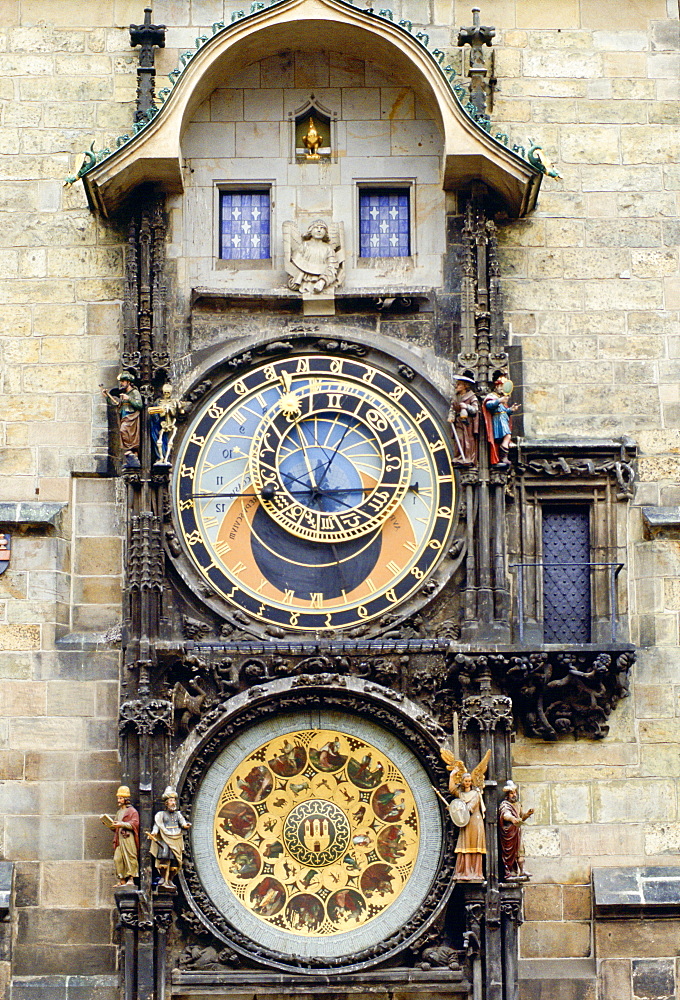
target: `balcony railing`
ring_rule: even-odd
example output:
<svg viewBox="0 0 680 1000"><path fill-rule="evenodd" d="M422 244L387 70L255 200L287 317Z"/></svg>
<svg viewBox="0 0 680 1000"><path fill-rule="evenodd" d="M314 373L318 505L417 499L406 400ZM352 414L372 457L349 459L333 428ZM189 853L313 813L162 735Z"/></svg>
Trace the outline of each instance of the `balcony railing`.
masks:
<svg viewBox="0 0 680 1000"><path fill-rule="evenodd" d="M555 594L558 569L569 575L567 571L577 569L588 574L587 594L587 613L589 626L595 616L602 621L602 616L596 612L594 617L590 609L594 605L596 610L601 601L593 601L591 595L595 588L592 575L596 570L608 573L607 589L608 595L608 614L611 643L616 643L618 628L616 594L616 581L624 563L594 562L537 562L510 563L509 568L517 571L518 637L520 643L524 642L527 618L526 609L526 598L528 586L527 571L540 570L540 578L534 582L536 594L543 594L549 577L552 593L552 611L556 608ZM562 597L565 607L565 613L562 620L565 636L555 641L569 641L570 625L573 635L582 625L581 620L575 618L573 609L578 597L573 578L566 581ZM542 597L535 600L543 613L544 603ZM572 641L583 641L583 636L573 637ZM543 618L541 613L536 619Z"/></svg>

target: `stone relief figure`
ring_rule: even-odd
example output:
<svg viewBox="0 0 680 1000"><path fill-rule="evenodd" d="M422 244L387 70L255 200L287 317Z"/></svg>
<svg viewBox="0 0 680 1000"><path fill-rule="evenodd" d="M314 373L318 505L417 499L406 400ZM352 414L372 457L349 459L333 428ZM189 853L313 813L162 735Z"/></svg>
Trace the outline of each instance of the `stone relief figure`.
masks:
<svg viewBox="0 0 680 1000"><path fill-rule="evenodd" d="M460 827L455 852L457 856L454 881L479 882L484 880L483 861L486 851L486 840L484 824L485 808L483 797L484 780L488 766L491 750L487 752L480 762L471 772L467 771L463 761L456 759L447 749L441 749L441 756L449 771L449 791L455 798L448 805L448 812L455 825Z"/></svg>
<svg viewBox="0 0 680 1000"><path fill-rule="evenodd" d="M140 413L143 407L142 397L138 389L134 386L132 374L126 371L122 371L117 378L119 389L115 395L100 384L102 395L112 404L118 409L119 428L121 446L124 452L124 469L140 468L139 456L140 438Z"/></svg>
<svg viewBox="0 0 680 1000"><path fill-rule="evenodd" d="M506 468L510 465L508 456L511 438L510 415L520 409L520 404L510 404L509 400L513 389L513 384L504 372L498 370L493 373L493 389L485 398L483 402L483 411L489 444L491 466Z"/></svg>
<svg viewBox="0 0 680 1000"><path fill-rule="evenodd" d="M518 801L518 788L512 780L508 780L503 789L504 798L500 805L498 818L501 852L506 879L520 879L529 878L529 873L524 871L524 858L522 850L522 835L521 828L525 821L534 813L533 809L522 811Z"/></svg>
<svg viewBox="0 0 680 1000"><path fill-rule="evenodd" d="M183 412L183 406L179 399L173 398L171 384L167 383L162 386L162 395L153 406L148 406L148 412L151 416L150 427L152 439L156 453L158 464L163 465L170 465L169 458L177 431L177 416Z"/></svg>
<svg viewBox="0 0 680 1000"><path fill-rule="evenodd" d="M301 235L297 225L292 222L284 222L284 249L286 270L289 275L289 287L306 295L332 295L332 289L342 284L343 276L344 250L342 228L339 224L328 224L321 218L312 221L305 233Z"/></svg>
<svg viewBox="0 0 680 1000"><path fill-rule="evenodd" d="M455 376L455 394L452 400L448 418L457 453L454 464L462 466L475 466L477 462L477 437L479 429L479 402L473 388L474 384L473 378L464 373Z"/></svg>
<svg viewBox="0 0 680 1000"><path fill-rule="evenodd" d="M117 790L116 795L118 809L114 818L106 814L99 817L101 821L114 832L113 846L114 850L113 861L116 874L118 878L117 886L134 885L134 880L139 874L139 833L140 821L138 812L131 804L131 795L129 787L121 785Z"/></svg>
<svg viewBox="0 0 680 1000"><path fill-rule="evenodd" d="M173 888L172 879L181 866L184 848L183 831L190 829L191 825L178 809L178 798L176 790L168 786L162 796L165 808L155 814L153 830L147 833L147 838L152 841L150 850L155 859L156 867L161 875L160 885L166 888Z"/></svg>

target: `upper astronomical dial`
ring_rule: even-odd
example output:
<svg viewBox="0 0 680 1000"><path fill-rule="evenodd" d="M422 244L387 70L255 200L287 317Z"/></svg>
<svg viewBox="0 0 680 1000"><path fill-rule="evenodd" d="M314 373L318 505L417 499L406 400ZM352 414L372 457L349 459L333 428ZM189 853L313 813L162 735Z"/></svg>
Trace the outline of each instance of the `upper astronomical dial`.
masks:
<svg viewBox="0 0 680 1000"><path fill-rule="evenodd" d="M195 569L215 593L252 618L277 627L302 631L350 628L387 614L415 594L448 549L455 511L455 482L449 438L441 423L409 385L362 359L312 353L285 357L255 366L224 384L196 412L179 445L173 487L179 534Z"/></svg>

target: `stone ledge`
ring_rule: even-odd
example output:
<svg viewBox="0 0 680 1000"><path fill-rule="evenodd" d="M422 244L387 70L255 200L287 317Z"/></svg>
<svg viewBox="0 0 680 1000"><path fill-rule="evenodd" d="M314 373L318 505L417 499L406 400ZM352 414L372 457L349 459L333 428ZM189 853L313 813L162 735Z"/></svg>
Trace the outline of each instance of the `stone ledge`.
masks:
<svg viewBox="0 0 680 1000"><path fill-rule="evenodd" d="M369 994L377 1000L388 1000L396 992L420 995L424 998L439 996L443 999L469 996L470 985L461 972L394 968L357 974L320 974L288 975L250 970L194 971L174 969L172 975L173 995L190 996L205 996L208 991L214 999L235 995L254 994L260 999L300 994L311 995L321 994L327 1000Z"/></svg>
<svg viewBox="0 0 680 1000"><path fill-rule="evenodd" d="M287 306L303 306L303 296L284 287L275 287L258 290L250 288L237 288L233 287L215 288L201 286L192 288L191 307L208 304L226 304L260 302L265 305L277 303ZM429 286L385 286L383 287L344 287L335 289L330 301L361 300L364 306L373 305L377 310L389 311L393 299L397 303L410 300L414 303L423 303L432 299L435 289Z"/></svg>
<svg viewBox="0 0 680 1000"><path fill-rule="evenodd" d="M646 866L619 868L592 868L594 895L595 917L614 919L627 919L643 917L667 917L680 915L680 866Z"/></svg>
<svg viewBox="0 0 680 1000"><path fill-rule="evenodd" d="M643 506L642 513L646 536L650 538L669 533L674 537L680 530L680 506L661 507L651 506Z"/></svg>
<svg viewBox="0 0 680 1000"><path fill-rule="evenodd" d="M115 625L106 631L98 632L69 632L56 639L55 645L58 650L106 650L119 648L121 636Z"/></svg>
<svg viewBox="0 0 680 1000"><path fill-rule="evenodd" d="M69 504L57 502L23 501L19 502L0 502L0 525L15 525L23 527L48 528L56 526L60 516Z"/></svg>
<svg viewBox="0 0 680 1000"><path fill-rule="evenodd" d="M12 979L11 992L12 1000L118 1000L118 976L81 976L49 975L36 977L16 977Z"/></svg>

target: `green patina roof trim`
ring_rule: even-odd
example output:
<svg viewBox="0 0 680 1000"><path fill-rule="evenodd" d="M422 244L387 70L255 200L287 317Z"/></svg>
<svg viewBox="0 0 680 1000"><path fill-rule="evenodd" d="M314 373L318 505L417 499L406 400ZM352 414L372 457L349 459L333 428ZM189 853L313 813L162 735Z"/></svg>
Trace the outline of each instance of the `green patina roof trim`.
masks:
<svg viewBox="0 0 680 1000"><path fill-rule="evenodd" d="M493 140L529 164L538 173L546 173L550 176L560 176L547 168L540 155L541 147L530 140L528 153L525 144L513 144L511 148L508 133L500 131L493 134L491 120L488 115L481 114L469 99L467 87L459 80L454 83L457 73L456 68L450 64L443 66L447 55L439 48L429 49L429 35L423 31L413 33L412 21L403 19L395 22L392 10L385 8L378 10L368 8L360 11L374 18L391 22L395 27L416 40L428 54L448 84L451 91L460 106L470 120ZM195 39L195 49L182 52L179 57L179 66L167 75L171 85L160 90L158 94L160 105L149 110L140 121L135 122L130 133L118 136L113 143L113 149L94 150L94 141L85 153L83 163L75 175L67 178L65 183L71 185L131 141L150 124L161 111L186 67L199 50L216 37L229 31L235 23L255 16L265 9L283 4L288 0L271 0L266 4L260 0L253 0L249 11L239 10L232 12L230 22L219 21L212 24L212 36L202 35ZM356 10L351 0L337 0L342 4Z"/></svg>

